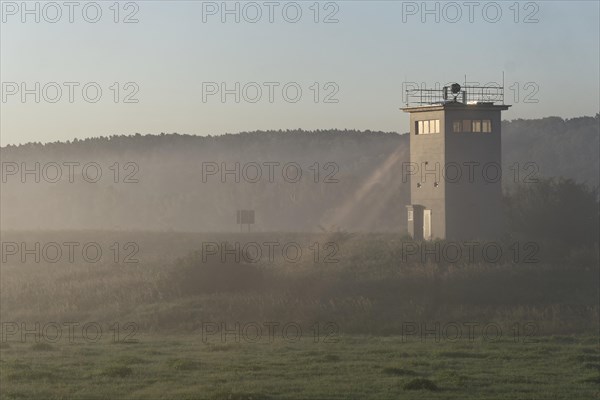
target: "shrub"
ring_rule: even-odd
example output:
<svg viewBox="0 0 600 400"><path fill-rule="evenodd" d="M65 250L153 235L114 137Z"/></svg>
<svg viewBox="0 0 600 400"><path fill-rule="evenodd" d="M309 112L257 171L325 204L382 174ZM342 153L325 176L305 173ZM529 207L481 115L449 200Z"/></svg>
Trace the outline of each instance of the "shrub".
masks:
<svg viewBox="0 0 600 400"><path fill-rule="evenodd" d="M406 390L421 390L438 391L439 389L437 385L429 379L421 378L416 378L406 383L403 387Z"/></svg>
<svg viewBox="0 0 600 400"><path fill-rule="evenodd" d="M231 256L224 262L214 256L204 261L200 252L196 252L186 257L177 261L165 283L165 291L170 291L175 286L181 295L196 295L209 293L257 291L266 288L265 273L255 264L242 261L238 263Z"/></svg>
<svg viewBox="0 0 600 400"><path fill-rule="evenodd" d="M414 376L418 375L418 373L414 371L406 369L393 367L388 367L383 369L383 373L388 375L401 376Z"/></svg>
<svg viewBox="0 0 600 400"><path fill-rule="evenodd" d="M186 359L173 359L168 362L169 367L176 370L181 371L196 370L200 368L200 362L192 360Z"/></svg>
<svg viewBox="0 0 600 400"><path fill-rule="evenodd" d="M50 351L54 350L54 347L47 343L43 342L38 342L40 343L36 343L31 346L31 349L35 351Z"/></svg>
<svg viewBox="0 0 600 400"><path fill-rule="evenodd" d="M109 366L103 370L102 375L115 378L123 378L132 375L133 371L132 369L126 366Z"/></svg>

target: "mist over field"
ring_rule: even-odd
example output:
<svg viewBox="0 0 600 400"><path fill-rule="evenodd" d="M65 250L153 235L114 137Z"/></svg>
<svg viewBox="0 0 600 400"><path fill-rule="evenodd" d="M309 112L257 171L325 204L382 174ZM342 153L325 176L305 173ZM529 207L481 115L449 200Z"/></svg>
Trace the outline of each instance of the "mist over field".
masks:
<svg viewBox="0 0 600 400"><path fill-rule="evenodd" d="M54 391L55 385L67 379L64 360L95 360L78 373L77 383L71 386L72 398L118 397L124 393L108 385L113 380L139 382L151 396L165 396L172 388L165 377L175 373L184 398L208 390L208 399L284 398L288 387L272 376L269 361L289 366L286 381L296 382L296 358L325 369L319 378L312 378L315 399L326 393L362 393L357 385L347 392L329 381L336 378L338 365L349 363L370 373L359 383L380 398L379 388L394 385L393 393L446 393L450 390L488 395L486 377L477 372L504 359L512 360L506 368L496 369L498 386L506 393L525 393L532 384L510 379L515 368L540 383L545 374L561 371L563 378L543 384L547 391L588 396L597 381L598 279L598 117L552 118L503 122L503 213L504 235L496 241L415 240L408 236L404 208L410 202L408 134L349 131L298 131L254 132L212 137L173 134L118 136L65 142L2 147L2 255L0 290L3 355L8 358L2 373L11 386L8 393L24 393L29 398ZM255 376L241 389L220 383L220 378L235 379L224 366L243 368L236 361L242 353L251 358ZM257 218L249 227L235 223L237 210L254 210ZM100 396L86 395L90 375L103 388ZM448 374L445 364L459 359L463 363L458 374ZM561 366L547 371L545 356L550 350ZM46 380L32 391L28 382L41 376ZM107 356L94 355L98 345ZM114 344L128 347L115 353ZM150 389L156 376L162 383ZM197 384L199 375L208 383Z"/></svg>
<svg viewBox="0 0 600 400"><path fill-rule="evenodd" d="M2 220L2 229L81 229L210 232L239 231L234 214L240 209L254 209L256 214L255 231L318 232L333 225L345 230L367 232L406 232L404 206L410 203L408 135L394 133L327 130L310 132L298 131L254 132L208 137L175 134L116 136L63 143L31 144L2 147L3 173L2 210L6 210ZM595 189L599 183L598 115L564 120L556 117L536 120L519 120L503 123L503 182L506 190L516 184L527 184L544 177L565 177ZM474 172L482 175L483 165Z"/></svg>
<svg viewBox="0 0 600 400"><path fill-rule="evenodd" d="M598 399L600 377L600 3L588 1L443 2L439 1L1 1L0 9L0 400L485 400Z"/></svg>

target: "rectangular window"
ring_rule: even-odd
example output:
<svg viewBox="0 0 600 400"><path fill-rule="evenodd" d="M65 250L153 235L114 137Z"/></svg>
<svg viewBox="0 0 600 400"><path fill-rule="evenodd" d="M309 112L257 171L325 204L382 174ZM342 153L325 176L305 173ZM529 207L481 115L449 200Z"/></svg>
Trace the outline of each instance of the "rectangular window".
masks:
<svg viewBox="0 0 600 400"><path fill-rule="evenodd" d="M408 221L413 221L413 210L408 210Z"/></svg>
<svg viewBox="0 0 600 400"><path fill-rule="evenodd" d="M427 134L440 133L440 120L425 120L423 121L417 121L415 124L416 134Z"/></svg>
<svg viewBox="0 0 600 400"><path fill-rule="evenodd" d="M492 131L491 124L491 120L454 120L453 123L453 133L470 132L477 132L489 133Z"/></svg>
<svg viewBox="0 0 600 400"><path fill-rule="evenodd" d="M487 133L491 133L491 120L483 120L482 123L482 132Z"/></svg>
<svg viewBox="0 0 600 400"><path fill-rule="evenodd" d="M456 121L453 121L453 131L454 133L458 133L462 132L462 125L460 120Z"/></svg>
<svg viewBox="0 0 600 400"><path fill-rule="evenodd" d="M462 124L463 132L471 132L472 121L470 120L463 120Z"/></svg>

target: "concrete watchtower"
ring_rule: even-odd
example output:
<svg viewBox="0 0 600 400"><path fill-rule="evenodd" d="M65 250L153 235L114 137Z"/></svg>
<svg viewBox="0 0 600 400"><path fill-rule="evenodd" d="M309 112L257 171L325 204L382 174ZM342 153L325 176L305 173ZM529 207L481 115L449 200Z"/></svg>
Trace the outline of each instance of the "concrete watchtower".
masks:
<svg viewBox="0 0 600 400"><path fill-rule="evenodd" d="M416 240L446 239L450 240L491 239L498 236L502 229L501 148L501 111L506 110L511 106L504 104L504 92L502 87L462 87L457 83L439 89L419 89L407 91L407 104L403 111L410 113L410 164L404 167L403 177L410 177L411 204L407 206L408 232Z"/></svg>

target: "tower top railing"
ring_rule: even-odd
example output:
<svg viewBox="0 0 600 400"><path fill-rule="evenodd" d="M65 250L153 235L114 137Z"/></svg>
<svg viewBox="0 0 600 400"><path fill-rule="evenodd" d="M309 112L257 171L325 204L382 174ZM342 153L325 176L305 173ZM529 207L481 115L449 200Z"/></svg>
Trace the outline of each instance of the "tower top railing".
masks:
<svg viewBox="0 0 600 400"><path fill-rule="evenodd" d="M504 105L504 87L500 86L462 86L454 84L440 89L428 89L424 88L410 89L405 90L405 103L407 107L412 107L436 105L456 102L466 104L500 104Z"/></svg>

